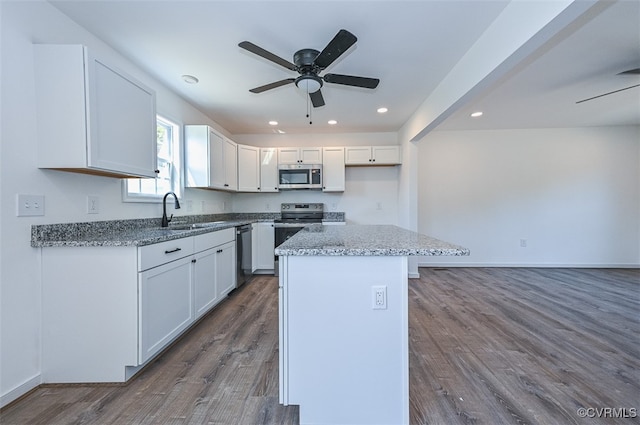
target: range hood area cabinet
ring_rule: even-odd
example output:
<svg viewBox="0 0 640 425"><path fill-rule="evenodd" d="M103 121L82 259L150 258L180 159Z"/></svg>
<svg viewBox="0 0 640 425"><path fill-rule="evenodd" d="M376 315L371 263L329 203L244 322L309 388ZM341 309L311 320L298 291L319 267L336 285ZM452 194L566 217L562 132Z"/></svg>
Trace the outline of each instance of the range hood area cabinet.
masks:
<svg viewBox="0 0 640 425"><path fill-rule="evenodd" d="M39 168L59 170L116 177L156 177L157 170L156 131L156 96L154 91L135 79L94 55L83 45L34 44L35 83L37 104L38 156L37 163Z"/></svg>
<svg viewBox="0 0 640 425"><path fill-rule="evenodd" d="M322 155L322 148L318 147L287 147L278 149L278 160L279 164L287 165L304 164L322 164L323 160Z"/></svg>
<svg viewBox="0 0 640 425"><path fill-rule="evenodd" d="M345 165L365 165L369 166L378 165L401 165L400 147L396 145L391 145L389 146L353 146L345 148Z"/></svg>
<svg viewBox="0 0 640 425"><path fill-rule="evenodd" d="M222 135L207 125L186 125L184 130L185 134L185 159L186 187L218 189L228 191L238 191L238 151L237 144Z"/></svg>

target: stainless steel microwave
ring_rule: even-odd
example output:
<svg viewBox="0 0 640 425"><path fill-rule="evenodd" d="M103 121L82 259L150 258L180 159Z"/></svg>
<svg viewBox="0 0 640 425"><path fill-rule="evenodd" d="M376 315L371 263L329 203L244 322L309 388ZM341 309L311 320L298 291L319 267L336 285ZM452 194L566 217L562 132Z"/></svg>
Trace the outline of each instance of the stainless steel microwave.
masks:
<svg viewBox="0 0 640 425"><path fill-rule="evenodd" d="M318 164L282 164L278 166L279 180L279 189L283 190L300 189L322 189L322 165Z"/></svg>

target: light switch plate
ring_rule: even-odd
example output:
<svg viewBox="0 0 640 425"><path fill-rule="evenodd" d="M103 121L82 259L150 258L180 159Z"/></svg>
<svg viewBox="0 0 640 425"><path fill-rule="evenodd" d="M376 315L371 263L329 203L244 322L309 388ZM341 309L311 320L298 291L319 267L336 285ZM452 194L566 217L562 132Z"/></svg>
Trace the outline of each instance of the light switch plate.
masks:
<svg viewBox="0 0 640 425"><path fill-rule="evenodd" d="M94 195L88 195L87 198L87 213L90 214L98 214L99 212L99 197Z"/></svg>
<svg viewBox="0 0 640 425"><path fill-rule="evenodd" d="M17 194L16 199L16 216L44 216L45 200L44 195L35 195Z"/></svg>

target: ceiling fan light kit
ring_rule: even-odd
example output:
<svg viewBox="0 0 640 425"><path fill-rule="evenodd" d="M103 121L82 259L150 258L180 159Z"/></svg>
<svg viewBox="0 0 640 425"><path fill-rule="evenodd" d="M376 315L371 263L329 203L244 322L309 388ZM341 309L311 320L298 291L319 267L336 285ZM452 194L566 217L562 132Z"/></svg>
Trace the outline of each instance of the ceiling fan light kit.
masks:
<svg viewBox="0 0 640 425"><path fill-rule="evenodd" d="M295 82L296 86L307 93L314 108L320 107L325 105L324 99L321 90L323 82L357 87L369 89L376 89L380 79L338 74L327 74L320 76L319 74L350 48L357 41L356 37L347 30L341 29L321 52L314 49L301 49L294 53L292 63L248 41L239 42L239 47L290 70L298 72L300 76L296 78L289 78L254 88L250 92L259 93Z"/></svg>

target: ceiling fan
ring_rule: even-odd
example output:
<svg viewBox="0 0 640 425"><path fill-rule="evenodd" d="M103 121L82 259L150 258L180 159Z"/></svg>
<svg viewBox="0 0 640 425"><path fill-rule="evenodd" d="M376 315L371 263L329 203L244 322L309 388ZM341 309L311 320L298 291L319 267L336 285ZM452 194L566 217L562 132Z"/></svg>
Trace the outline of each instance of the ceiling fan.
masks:
<svg viewBox="0 0 640 425"><path fill-rule="evenodd" d="M326 105L320 89L323 85L323 82L372 89L376 89L380 79L338 74L326 74L322 76L317 75L330 65L356 42L357 38L347 30L341 29L321 52L308 48L297 51L293 56L293 63L286 60L248 41L239 42L239 47L273 62L290 70L297 72L301 75L296 78L288 78L251 89L251 93L259 93L292 83L308 93L313 106L317 108Z"/></svg>
<svg viewBox="0 0 640 425"><path fill-rule="evenodd" d="M637 87L640 87L640 84L635 84L630 86L616 90L605 93L595 96L577 101L576 100L576 104L577 104L592 100L609 95ZM640 68L636 68L621 72L615 75L640 75Z"/></svg>

